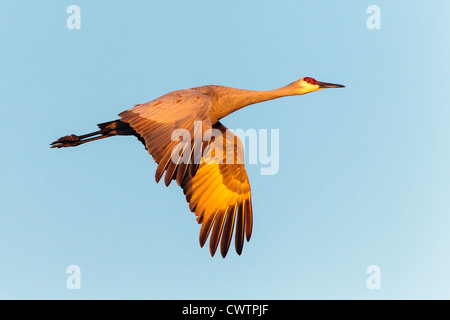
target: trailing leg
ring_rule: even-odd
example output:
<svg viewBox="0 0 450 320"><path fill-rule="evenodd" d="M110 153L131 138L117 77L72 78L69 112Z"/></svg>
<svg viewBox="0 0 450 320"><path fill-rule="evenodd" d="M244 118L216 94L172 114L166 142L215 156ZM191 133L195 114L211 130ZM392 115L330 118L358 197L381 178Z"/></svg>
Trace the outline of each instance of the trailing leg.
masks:
<svg viewBox="0 0 450 320"><path fill-rule="evenodd" d="M136 136L140 138L132 128L126 123L119 120L115 120L108 122L97 124L100 130L90 133L83 135L78 136L73 134L62 137L55 141L51 143L51 148L74 147L82 144L88 142L105 138L112 136L119 135L132 135Z"/></svg>

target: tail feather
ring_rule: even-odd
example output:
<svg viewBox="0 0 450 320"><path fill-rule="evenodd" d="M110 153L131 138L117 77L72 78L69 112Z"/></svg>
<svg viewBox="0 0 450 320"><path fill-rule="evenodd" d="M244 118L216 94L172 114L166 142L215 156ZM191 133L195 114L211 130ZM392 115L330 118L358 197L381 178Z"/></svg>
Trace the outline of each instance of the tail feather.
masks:
<svg viewBox="0 0 450 320"><path fill-rule="evenodd" d="M107 122L101 123L97 125L99 127L100 131L101 134L110 135L133 135L136 133L135 130L130 127L129 124L124 122L120 120L115 120Z"/></svg>

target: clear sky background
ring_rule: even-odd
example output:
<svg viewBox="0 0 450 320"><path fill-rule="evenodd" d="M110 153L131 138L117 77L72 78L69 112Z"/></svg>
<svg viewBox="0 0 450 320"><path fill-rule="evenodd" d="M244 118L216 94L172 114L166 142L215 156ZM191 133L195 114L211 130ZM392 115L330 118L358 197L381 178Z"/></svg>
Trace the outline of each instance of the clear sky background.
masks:
<svg viewBox="0 0 450 320"><path fill-rule="evenodd" d="M450 299L450 16L450 1L80 1L72 1L2 1L0 16L0 112L0 299L418 299ZM96 130L96 124L116 119L119 112L177 89L212 84L259 90L274 89L305 76L346 85L346 89L331 89L305 95L274 100L240 110L222 121L228 128L280 129L280 167L277 175L260 176L260 164L246 166L253 191L254 233L239 257L232 247L226 259L217 254L214 258L198 244L199 227L176 183L167 188L154 180L156 165L136 138L116 137L73 148L50 150L49 143L66 134L83 134ZM68 30L66 8L73 3L81 8L81 30ZM368 6L374 4L381 8L381 30L369 30L366 25ZM81 290L66 288L68 265L78 265L81 270ZM374 264L381 269L381 289L368 289L366 268Z"/></svg>

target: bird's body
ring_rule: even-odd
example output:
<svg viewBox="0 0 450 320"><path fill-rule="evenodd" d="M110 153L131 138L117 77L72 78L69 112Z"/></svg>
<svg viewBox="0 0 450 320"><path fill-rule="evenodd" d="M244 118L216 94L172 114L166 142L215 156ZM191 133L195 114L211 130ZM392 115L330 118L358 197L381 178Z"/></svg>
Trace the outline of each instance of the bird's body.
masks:
<svg viewBox="0 0 450 320"><path fill-rule="evenodd" d="M164 174L165 185L169 185L173 179L182 187L191 210L196 214L198 223L202 224L200 235L200 245L203 246L210 234L210 251L213 256L220 242L221 253L224 258L228 251L232 236L235 229L235 247L238 254L242 252L244 237L249 241L252 230L252 210L250 184L244 167L242 143L238 137L220 123L221 119L233 112L251 104L286 96L303 94L325 88L344 86L319 82L311 78L305 77L282 88L266 91L255 91L212 85L174 91L144 104L140 104L119 114L120 119L104 123L98 125L101 130L82 136L71 135L63 137L52 143L52 147L64 147L75 146L91 141L115 135L134 135L140 140L158 165L155 176L158 183ZM184 133L183 137L175 135L179 132Z"/></svg>

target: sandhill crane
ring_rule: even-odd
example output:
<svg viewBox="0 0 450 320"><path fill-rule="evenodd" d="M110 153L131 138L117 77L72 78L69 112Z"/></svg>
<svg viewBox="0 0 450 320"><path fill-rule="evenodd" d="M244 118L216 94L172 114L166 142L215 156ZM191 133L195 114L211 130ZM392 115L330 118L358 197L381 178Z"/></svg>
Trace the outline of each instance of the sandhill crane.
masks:
<svg viewBox="0 0 450 320"><path fill-rule="evenodd" d="M243 163L242 141L218 121L226 116L246 106L264 101L292 95L301 95L322 89L344 87L343 85L320 82L308 76L278 89L265 91L246 90L214 85L209 85L171 92L144 104L139 104L119 114L121 119L99 124L99 130L82 136L72 135L63 137L52 143L51 148L72 147L88 142L117 135L132 135L138 137L157 164L155 178L158 183L163 175L166 187L173 179L182 188L191 211L195 213L198 222L201 226L199 241L202 248L210 234L210 253L213 257L220 241L221 255L225 258L229 248L234 229L236 253L241 254L245 238L249 242L252 231L253 220L250 183ZM189 143L180 144L178 140L172 140L172 132L180 128L191 134ZM199 133L203 134L210 129L218 130L221 135L209 141L199 141L193 138ZM222 150L232 144L232 154L225 152L214 154L208 150ZM186 155L187 161L173 161L174 150L181 156Z"/></svg>

